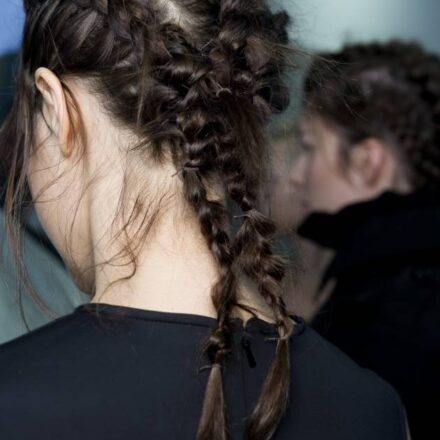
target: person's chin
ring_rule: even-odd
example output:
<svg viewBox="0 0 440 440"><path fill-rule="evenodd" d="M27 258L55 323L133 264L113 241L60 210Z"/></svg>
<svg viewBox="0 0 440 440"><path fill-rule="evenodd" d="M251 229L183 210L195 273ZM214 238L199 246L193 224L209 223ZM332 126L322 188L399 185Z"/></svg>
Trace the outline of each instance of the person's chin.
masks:
<svg viewBox="0 0 440 440"><path fill-rule="evenodd" d="M296 227L299 227L307 218L311 213L311 209L309 204L307 202L303 201L297 204L296 215Z"/></svg>

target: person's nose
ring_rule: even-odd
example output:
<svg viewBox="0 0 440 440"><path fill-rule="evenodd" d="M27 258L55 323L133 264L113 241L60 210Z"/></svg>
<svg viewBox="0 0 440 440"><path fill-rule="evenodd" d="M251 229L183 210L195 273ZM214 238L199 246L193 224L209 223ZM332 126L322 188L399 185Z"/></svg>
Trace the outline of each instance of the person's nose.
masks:
<svg viewBox="0 0 440 440"><path fill-rule="evenodd" d="M289 182L296 188L303 188L305 181L305 177L306 159L304 154L299 154L294 161L291 167L289 175Z"/></svg>

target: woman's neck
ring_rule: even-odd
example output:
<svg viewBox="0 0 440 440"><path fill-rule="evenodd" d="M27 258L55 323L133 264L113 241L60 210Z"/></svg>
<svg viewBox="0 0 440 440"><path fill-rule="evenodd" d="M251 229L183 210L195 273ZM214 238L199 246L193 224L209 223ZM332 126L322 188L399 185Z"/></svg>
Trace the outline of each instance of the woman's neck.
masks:
<svg viewBox="0 0 440 440"><path fill-rule="evenodd" d="M95 275L96 293L91 301L142 309L202 315L216 318L217 314L211 299L211 290L218 278L218 266L202 235L198 221L194 215L176 216L175 210L167 209L166 215L160 216L151 234L146 240L146 244L139 253L135 273L128 278L133 266L114 265L108 264L97 268ZM257 292L256 287L243 277L239 280L238 294L239 302L254 309L257 316L266 321L273 321L270 308ZM232 315L241 318L244 322L253 315L239 308L235 308ZM97 249L104 253L97 243Z"/></svg>

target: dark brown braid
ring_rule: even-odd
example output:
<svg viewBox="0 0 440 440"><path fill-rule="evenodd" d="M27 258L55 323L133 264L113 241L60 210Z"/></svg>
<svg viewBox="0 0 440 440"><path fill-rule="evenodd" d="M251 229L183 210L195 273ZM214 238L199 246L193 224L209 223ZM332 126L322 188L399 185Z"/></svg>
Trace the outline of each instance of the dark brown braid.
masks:
<svg viewBox="0 0 440 440"><path fill-rule="evenodd" d="M264 128L270 115L286 108L288 95L279 75L273 75L274 69L283 64L284 52L267 45L267 41L287 43L285 28L287 17L283 12L267 20L267 12L261 3L257 2L250 8L242 3L234 9L232 3L221 9L220 20L222 29L218 45L211 54L215 65L223 70L219 76L224 86L236 93L226 96L229 112L234 115L231 119L239 126L253 127L252 131L233 137L230 133L239 132L235 127L220 138L218 162L225 178L228 193L244 213L243 221L234 241L234 252L244 272L257 282L261 294L273 310L280 334L276 357L264 384L260 398L248 422L248 438L271 438L274 428L273 420L280 420L288 400L289 380L290 372L288 342L292 329L282 296L281 283L284 276L284 261L271 253L271 238L275 231L273 223L256 209L258 189L260 179L261 165L251 163L244 167L242 152L258 152L254 157L263 158L266 150L260 140L265 138ZM238 21L243 31L239 40L229 38ZM271 406L271 397L277 394L277 400L283 403L277 407ZM226 72L224 67L230 64L233 59L233 64ZM238 96L240 100L239 106L233 98ZM252 157L252 153L245 156Z"/></svg>
<svg viewBox="0 0 440 440"><path fill-rule="evenodd" d="M236 272L242 271L256 282L260 293L272 309L279 331L275 357L247 427L247 439L267 440L272 437L286 408L290 386L289 338L293 329L282 295L281 282L284 275L283 260L272 253L271 242L274 231L274 224L257 210L257 196L266 154L265 128L271 116L285 109L288 102L288 93L282 77L288 63L287 32L288 16L284 13L272 13L264 0L177 0L170 2L159 0L74 0L70 2L59 0L27 1L27 18L19 86L15 106L5 126L5 145L14 145L16 154L31 146L13 130L22 114L22 105L26 104L32 114L40 105L32 78L36 67L46 66L61 78L75 76L88 78L109 114L138 134L141 141L135 148L161 163L170 153L183 184L183 193L200 221L201 230L218 264L218 280L212 291L212 299L218 315L217 325L207 341L206 350L212 368L208 379L202 415L197 436L197 440L226 440L228 436L222 380L222 369L226 364L231 342L230 314L234 306L238 305ZM209 189L220 176L227 194L242 211L242 223L235 237L231 238L228 229L229 222L225 202L211 199ZM20 128L32 139L32 124ZM11 184L9 195L21 192ZM178 22L172 14L177 11L180 16ZM32 41L43 42L38 48ZM19 176L20 169L12 172Z"/></svg>
<svg viewBox="0 0 440 440"><path fill-rule="evenodd" d="M186 140L187 161L183 170L187 197L200 213L205 213L206 225L204 232L217 259L225 267L219 282L214 290L214 298L218 297L226 317L235 299L235 292L230 290L235 281L231 268L232 262L229 248L224 246L229 243L227 235L216 225L216 231L222 235L223 252L217 255L218 248L212 248L219 241L212 238L213 218L209 219L210 207L200 201L206 202L206 193L200 177L212 167L203 162L203 153L212 148L209 157L216 157L226 179L229 194L245 212L243 224L238 233L234 249L236 256L247 255L252 257L242 261L245 272L258 281L260 291L273 310L283 338L279 344L287 347L278 349L277 364L288 365L287 339L292 331L281 294L280 283L284 274L282 260L272 255L270 248L270 240L274 225L255 210L259 166L244 168L243 159L252 155L242 155L245 146L263 155L264 128L269 115L284 108L287 103L285 89L279 78L271 78L268 74L276 66L281 64L283 53L270 51L269 46L262 52L262 42L272 40L287 43L287 35L275 35L272 29L283 29L287 20L284 14L277 15L274 21L268 22L266 16L269 11L256 3L250 14L248 10L236 10L225 2L220 11L219 43L211 49L209 56L216 70L208 69L203 64L186 76L194 79L187 87L182 114L178 119ZM260 402L268 402L267 395L263 394L249 425L249 436L254 439L255 433L267 431L263 435L270 438L272 426L264 426L264 421L281 417L283 411L275 406L266 407ZM282 367L274 363L264 390L272 395L277 391L279 400L287 402L288 384L283 379L290 373L280 371ZM227 351L228 329L222 316L222 310L217 307L219 318L219 327L212 337L210 348L218 351L213 363L221 363ZM210 90L203 75L207 72L212 73L208 78L215 86L216 98L221 94L225 95L223 102L212 97L206 92ZM243 23L242 40L228 41L239 18ZM235 122L238 127L256 127L241 140L238 131L230 121ZM204 108L209 101L213 107L220 106L219 111L206 118ZM171 79L178 71L181 82L186 79L182 69L176 69L173 63L168 72ZM202 424L198 435L210 438L209 430L212 426ZM215 120L214 114L230 114L229 122ZM211 406L205 404L206 421L212 419ZM210 125L212 136L196 136ZM269 89L272 94L269 101L259 96ZM211 208L218 207L219 216L225 215L223 207L211 203ZM219 396L221 386L209 381L213 389L217 389L215 395ZM265 418L261 416L275 408L274 417ZM221 379L216 369L211 374ZM246 41L250 41L255 47L247 47ZM240 113L241 108L248 110L246 114ZM232 60L241 66L230 65ZM246 248L243 243L254 243ZM240 12L251 16L240 16ZM213 394L206 402L215 398ZM196 67L193 60L192 71ZM201 216L201 225L205 224ZM267 81L268 76L273 83ZM195 107L194 113L190 110Z"/></svg>
<svg viewBox="0 0 440 440"><path fill-rule="evenodd" d="M349 146L367 137L379 137L394 146L408 172L408 176L415 189L426 185L439 187L440 181L440 58L433 54L428 54L419 44L394 41L387 43L359 44L347 46L339 53L323 54L313 63L306 82L306 102L310 109L336 125L346 139Z"/></svg>

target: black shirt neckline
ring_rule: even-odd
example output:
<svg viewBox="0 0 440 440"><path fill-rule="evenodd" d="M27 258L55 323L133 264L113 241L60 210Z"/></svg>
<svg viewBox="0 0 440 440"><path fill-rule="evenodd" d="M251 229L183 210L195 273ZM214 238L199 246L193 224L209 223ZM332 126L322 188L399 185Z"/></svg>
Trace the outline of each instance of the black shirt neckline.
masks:
<svg viewBox="0 0 440 440"><path fill-rule="evenodd" d="M88 303L75 307L75 313L80 313L91 314L95 316L104 315L111 315L151 321L213 328L218 323L216 318L204 315L176 312L169 312L146 309L103 303ZM239 317L230 318L230 322L237 328L251 332L255 330L259 331L264 334L277 334L276 324L264 320L255 316L253 316L245 322ZM291 314L289 315L296 323L292 337L301 334L305 328L305 322L303 318L296 315Z"/></svg>

